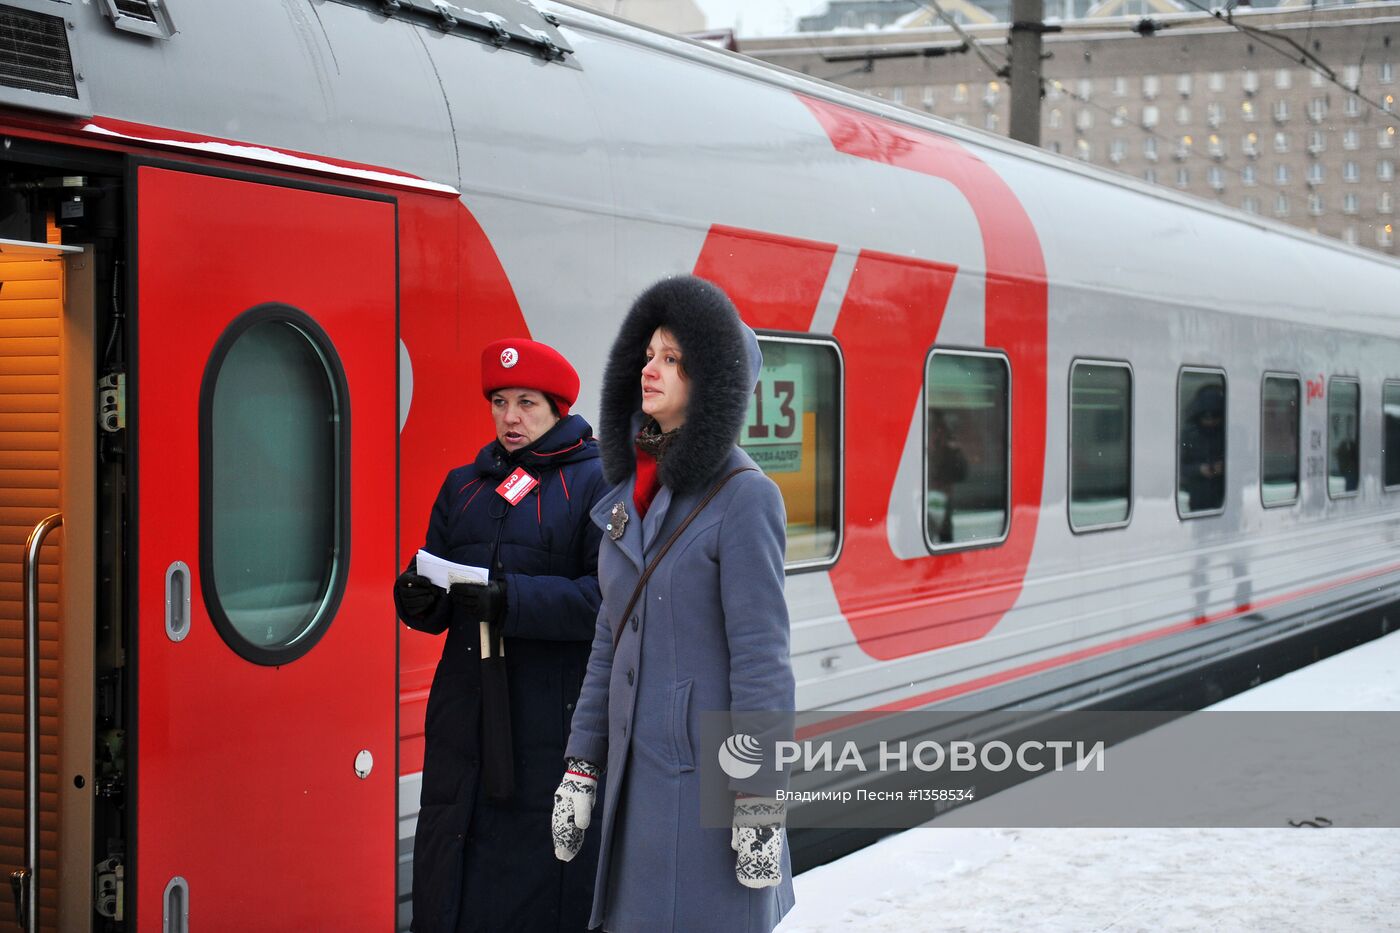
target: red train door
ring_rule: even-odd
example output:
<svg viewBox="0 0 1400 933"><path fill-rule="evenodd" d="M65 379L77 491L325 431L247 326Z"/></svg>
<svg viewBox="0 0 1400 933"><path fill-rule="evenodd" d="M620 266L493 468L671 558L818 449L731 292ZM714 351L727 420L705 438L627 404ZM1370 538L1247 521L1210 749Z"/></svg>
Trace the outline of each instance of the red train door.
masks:
<svg viewBox="0 0 1400 933"><path fill-rule="evenodd" d="M393 202L142 165L136 183L137 332L134 372L135 461L135 727L127 742L135 782L136 929L182 929L186 915L201 929L313 930L391 929L395 914L396 780L396 626L394 617L397 348L396 209Z"/></svg>

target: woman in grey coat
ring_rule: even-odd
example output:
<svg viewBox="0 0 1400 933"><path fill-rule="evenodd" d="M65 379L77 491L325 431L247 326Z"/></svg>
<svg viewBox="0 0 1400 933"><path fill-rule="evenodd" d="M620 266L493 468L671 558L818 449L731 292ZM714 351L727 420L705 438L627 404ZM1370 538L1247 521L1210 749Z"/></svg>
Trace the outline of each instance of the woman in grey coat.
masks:
<svg viewBox="0 0 1400 933"><path fill-rule="evenodd" d="M598 563L602 602L587 671L567 746L566 774L555 797L553 820L556 856L567 861L579 848L590 823L599 823L600 854L590 927L617 933L720 930L769 932L793 905L793 895L781 804L771 798L736 796L732 828L701 827L698 761L713 767L716 750L699 747L699 711L792 711L795 701L784 585L785 512L779 490L735 444L762 362L756 339L719 288L696 277L663 279L641 295L625 319L605 369L600 426L605 479L614 485L591 514L604 531ZM723 484L660 560L631 612L622 617L644 569L700 502L719 484ZM607 771L600 819L592 814L598 776Z"/></svg>

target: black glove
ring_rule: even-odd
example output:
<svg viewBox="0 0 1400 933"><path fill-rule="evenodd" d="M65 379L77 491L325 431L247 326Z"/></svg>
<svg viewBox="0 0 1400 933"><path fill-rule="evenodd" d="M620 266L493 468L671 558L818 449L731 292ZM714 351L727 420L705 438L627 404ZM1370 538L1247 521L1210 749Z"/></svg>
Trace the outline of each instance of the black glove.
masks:
<svg viewBox="0 0 1400 933"><path fill-rule="evenodd" d="M504 583L500 581L491 581L485 584L467 583L453 583L448 591L456 609L469 620L475 622L487 622L497 626L504 617L506 609L506 591Z"/></svg>
<svg viewBox="0 0 1400 933"><path fill-rule="evenodd" d="M400 609L404 616L419 620L430 614L435 607L442 593L441 589L436 586L427 578L412 571L406 571L397 578L394 587L394 595Z"/></svg>

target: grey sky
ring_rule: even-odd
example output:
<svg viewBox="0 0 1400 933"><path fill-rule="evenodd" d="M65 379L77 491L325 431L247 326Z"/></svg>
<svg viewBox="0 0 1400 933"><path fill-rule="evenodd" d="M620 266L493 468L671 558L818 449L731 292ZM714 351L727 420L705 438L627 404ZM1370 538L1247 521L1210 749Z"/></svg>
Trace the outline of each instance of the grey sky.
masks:
<svg viewBox="0 0 1400 933"><path fill-rule="evenodd" d="M795 31L797 17L822 11L826 8L827 0L694 0L707 18L707 27L713 29L731 28L742 36L779 35Z"/></svg>

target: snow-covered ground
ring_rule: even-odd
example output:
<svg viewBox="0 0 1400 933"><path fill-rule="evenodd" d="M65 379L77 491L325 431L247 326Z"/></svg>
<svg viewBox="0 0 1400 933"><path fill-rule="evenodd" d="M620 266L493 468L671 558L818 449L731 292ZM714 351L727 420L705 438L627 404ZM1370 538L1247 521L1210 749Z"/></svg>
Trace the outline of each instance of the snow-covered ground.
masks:
<svg viewBox="0 0 1400 933"><path fill-rule="evenodd" d="M948 931L1037 933L1041 931L1332 931L1354 933L1400 930L1400 829L994 829L916 828L796 877L797 906L779 928L780 933L827 933L831 931ZM1283 677L1211 707L1220 710L1325 710L1400 711L1400 632Z"/></svg>

